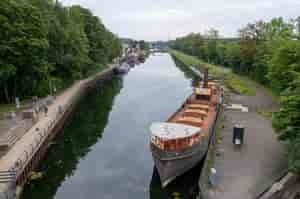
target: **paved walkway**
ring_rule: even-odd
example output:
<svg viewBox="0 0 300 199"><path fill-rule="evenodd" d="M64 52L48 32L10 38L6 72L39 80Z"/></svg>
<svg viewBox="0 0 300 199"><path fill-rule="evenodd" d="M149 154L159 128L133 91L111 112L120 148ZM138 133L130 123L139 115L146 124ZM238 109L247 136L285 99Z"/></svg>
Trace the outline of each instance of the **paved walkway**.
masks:
<svg viewBox="0 0 300 199"><path fill-rule="evenodd" d="M62 114L59 111L59 106L63 107L64 112L73 100L78 94L82 86L86 83L95 78L95 76L92 77L84 80L79 81L69 88L67 90L57 97L53 104L48 107L48 112L47 117L43 117L30 129L26 133L22 138L17 141L5 155L1 157L0 162L0 171L8 171L12 169L16 169L18 174L22 169L23 165L24 165L29 161L31 157L39 147L42 142L42 138L44 140L51 131L51 128L55 126L54 124L59 120Z"/></svg>
<svg viewBox="0 0 300 199"><path fill-rule="evenodd" d="M57 97L53 104L48 107L48 115L42 118L17 141L9 150L6 154L1 154L2 156L0 159L0 198L15 198L16 189L15 180L14 182L15 176L19 176L27 164L35 154L44 142L44 141L51 132L52 129L62 116L62 114L59 107L63 107L62 111L65 111L72 102L78 95L82 87L87 83L94 80L97 76L109 71L115 66L109 64L109 68L96 75L87 79L79 81L72 86Z"/></svg>
<svg viewBox="0 0 300 199"><path fill-rule="evenodd" d="M257 88L256 96L246 96L230 94L230 103L238 103L248 107L250 112L244 112L229 110L225 110L224 115L224 127L221 131L221 141L216 148L219 155L215 157L214 167L217 169L217 184L215 188L209 191L209 199L254 199L287 171L287 163L283 156L283 147L277 140L275 133L272 128L270 119L263 116L256 112L259 110L273 109L277 107L276 103L266 93L263 89ZM240 149L235 148L232 143L232 136L233 126L237 123L245 124L245 142Z"/></svg>

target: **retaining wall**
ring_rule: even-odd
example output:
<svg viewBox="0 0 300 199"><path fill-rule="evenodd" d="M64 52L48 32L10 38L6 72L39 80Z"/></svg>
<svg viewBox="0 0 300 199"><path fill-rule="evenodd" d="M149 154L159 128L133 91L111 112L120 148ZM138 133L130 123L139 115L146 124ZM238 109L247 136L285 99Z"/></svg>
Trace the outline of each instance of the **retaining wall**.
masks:
<svg viewBox="0 0 300 199"><path fill-rule="evenodd" d="M31 143L26 143L26 145L31 147L25 149L20 147L19 151L20 150L25 152L19 157L15 157L16 159L13 165L6 165L9 169L1 171L1 164L0 167L0 199L16 199L16 186L23 186L26 182L31 172L35 169L38 164L43 158L46 153L51 141L63 127L66 120L72 112L79 101L81 99L85 96L87 92L97 84L110 79L113 75L113 66L96 75L87 79L82 80L73 86L79 86L76 92L70 99L63 107L59 107L54 119L50 119L46 126L44 126L41 128L36 128L36 136ZM35 126L31 127L35 129ZM16 145L19 143L17 141Z"/></svg>

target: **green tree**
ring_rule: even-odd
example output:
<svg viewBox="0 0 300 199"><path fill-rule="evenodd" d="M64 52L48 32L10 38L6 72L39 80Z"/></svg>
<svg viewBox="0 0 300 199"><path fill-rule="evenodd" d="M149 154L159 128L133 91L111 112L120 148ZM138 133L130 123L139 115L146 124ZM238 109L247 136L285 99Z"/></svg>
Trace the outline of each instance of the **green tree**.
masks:
<svg viewBox="0 0 300 199"><path fill-rule="evenodd" d="M241 64L241 51L239 43L235 42L231 42L226 45L225 58L225 63L230 67L234 70L233 71L237 72L241 70L240 68Z"/></svg>
<svg viewBox="0 0 300 199"><path fill-rule="evenodd" d="M121 53L121 44L118 38L112 33L106 29L99 18L95 16L87 9L78 6L64 7L56 0L2 0L0 3L0 76L0 102L7 101L12 101L16 96L21 97L25 97L33 95L38 95L43 96L48 94L53 80L59 83L58 87L62 87L76 79L79 79L86 76L97 69L97 66L103 66Z"/></svg>
<svg viewBox="0 0 300 199"><path fill-rule="evenodd" d="M281 40L280 43L280 47L276 48L274 53L270 61L269 65L268 74L268 78L270 81L272 88L276 89L278 92L282 91L287 88L288 88L290 82L291 82L297 77L299 72L300 72L300 43L299 41L289 40Z"/></svg>
<svg viewBox="0 0 300 199"><path fill-rule="evenodd" d="M300 115L300 76L298 73L298 77L291 83L289 88L282 94L281 101L281 107L280 111L273 116L273 126L279 131L281 140L285 141L286 145L286 155L289 161L289 166L290 170L296 173L300 174Z"/></svg>
<svg viewBox="0 0 300 199"><path fill-rule="evenodd" d="M142 51L143 50L149 50L149 43L148 43L143 40L141 40L140 42L139 40L139 45Z"/></svg>
<svg viewBox="0 0 300 199"><path fill-rule="evenodd" d="M14 76L16 72L16 69L14 65L9 64L5 64L0 62L0 83L3 87L3 94L6 100L6 102L8 102L13 101L10 99L9 92L8 80Z"/></svg>
<svg viewBox="0 0 300 199"><path fill-rule="evenodd" d="M208 62L212 62L214 63L218 62L217 51L217 41L219 37L219 34L217 30L212 28L211 28L204 37L205 37L206 41L206 46L205 44L206 49L207 59Z"/></svg>
<svg viewBox="0 0 300 199"><path fill-rule="evenodd" d="M27 93L31 94L33 89L37 87L39 83L47 79L49 71L49 66L46 59L48 44L47 37L47 31L41 12L35 7L25 1L9 0L4 0L0 2L0 50L0 61L2 70L7 71L1 74L7 75L2 79L2 84L0 85L5 92L6 98L11 100L17 96L23 96Z"/></svg>

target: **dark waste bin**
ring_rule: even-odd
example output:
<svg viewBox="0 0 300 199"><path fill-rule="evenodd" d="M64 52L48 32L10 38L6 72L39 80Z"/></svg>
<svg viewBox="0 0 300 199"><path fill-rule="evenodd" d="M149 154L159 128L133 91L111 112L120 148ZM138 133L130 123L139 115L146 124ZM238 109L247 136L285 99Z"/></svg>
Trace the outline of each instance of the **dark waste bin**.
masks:
<svg viewBox="0 0 300 199"><path fill-rule="evenodd" d="M239 145L243 144L244 140L244 126L240 125L241 124L236 124L233 129L233 144Z"/></svg>

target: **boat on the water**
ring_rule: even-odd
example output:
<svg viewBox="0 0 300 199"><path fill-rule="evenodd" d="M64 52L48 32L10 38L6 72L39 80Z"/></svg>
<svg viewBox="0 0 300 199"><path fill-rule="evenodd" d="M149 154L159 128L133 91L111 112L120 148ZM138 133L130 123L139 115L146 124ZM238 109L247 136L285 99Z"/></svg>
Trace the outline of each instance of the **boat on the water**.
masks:
<svg viewBox="0 0 300 199"><path fill-rule="evenodd" d="M127 61L126 59L127 64L131 67L134 67L138 62L138 57L136 53L131 53L127 55Z"/></svg>
<svg viewBox="0 0 300 199"><path fill-rule="evenodd" d="M186 100L177 112L176 112L165 122L161 122L153 123L150 128L151 132L151 137L150 146L155 165L158 171L163 187L167 186L169 183L177 177L183 174L195 166L201 161L207 152L210 139L213 132L222 99L220 86L217 82L208 80L207 71L204 76L204 82L198 87L194 88L193 92Z"/></svg>
<svg viewBox="0 0 300 199"><path fill-rule="evenodd" d="M139 57L138 55L138 60L140 63L144 63L146 59L146 55L144 53L140 53Z"/></svg>
<svg viewBox="0 0 300 199"><path fill-rule="evenodd" d="M130 68L130 66L126 63L125 62L123 63L118 67L114 68L114 73L117 74L125 74L129 72Z"/></svg>

